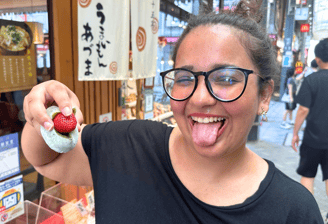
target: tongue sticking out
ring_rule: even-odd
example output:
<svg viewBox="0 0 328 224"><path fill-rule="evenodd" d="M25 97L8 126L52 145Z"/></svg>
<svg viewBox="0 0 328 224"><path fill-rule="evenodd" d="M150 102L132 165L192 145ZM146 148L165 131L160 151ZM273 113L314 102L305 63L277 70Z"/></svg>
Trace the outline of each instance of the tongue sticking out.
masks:
<svg viewBox="0 0 328 224"><path fill-rule="evenodd" d="M195 122L193 128L192 137L195 144L202 146L210 146L214 144L217 138L218 132L218 131L223 124L222 120L221 122L209 123L207 124Z"/></svg>

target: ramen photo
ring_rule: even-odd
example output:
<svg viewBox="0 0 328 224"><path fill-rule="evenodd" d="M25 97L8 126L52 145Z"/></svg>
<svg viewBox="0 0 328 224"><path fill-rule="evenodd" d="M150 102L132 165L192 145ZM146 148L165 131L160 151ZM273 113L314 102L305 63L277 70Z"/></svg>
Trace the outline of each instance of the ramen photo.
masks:
<svg viewBox="0 0 328 224"><path fill-rule="evenodd" d="M5 26L1 26L0 35L0 47L4 49L4 50L16 52L18 51L22 51L26 49L30 46L31 41L29 33L24 29L21 27L12 25L9 25Z"/></svg>

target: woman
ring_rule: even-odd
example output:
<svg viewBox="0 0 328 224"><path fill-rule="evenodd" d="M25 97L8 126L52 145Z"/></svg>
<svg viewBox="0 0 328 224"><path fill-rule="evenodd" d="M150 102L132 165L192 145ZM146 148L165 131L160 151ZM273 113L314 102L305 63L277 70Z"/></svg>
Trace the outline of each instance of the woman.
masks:
<svg viewBox="0 0 328 224"><path fill-rule="evenodd" d="M52 129L52 122L46 115L44 106L46 102L56 101L60 108L68 115L72 106L79 106L78 99L66 86L53 81L36 86L25 99L25 107L27 122L22 139L23 149L26 157L40 173L58 181L81 185L92 185L95 191L96 211L96 223L269 223L323 223L318 207L312 195L299 184L291 180L274 167L273 163L261 158L246 147L247 136L257 115L268 111L273 85L270 76L277 73L275 59L270 41L255 20L247 15L254 15L259 6L240 2L235 11L192 18L177 44L173 59L175 63L175 69L161 73L165 90L171 98L171 105L178 127L172 128L158 122L146 121L124 121L87 125L82 125L79 143L72 151L60 155L50 150L39 136L40 124ZM82 124L82 116L79 111L77 118Z"/></svg>
<svg viewBox="0 0 328 224"><path fill-rule="evenodd" d="M287 91L289 98L290 102L287 103L286 101L285 105L285 109L286 109L283 115L283 121L281 125L282 128L287 129L291 128L294 124L293 117L293 110L295 110L296 106L297 106L295 101L294 100L296 96L297 85L296 82L296 76L295 69L293 68L291 68L287 70L286 74L287 78L286 80L285 87ZM287 124L286 120L288 116L290 121Z"/></svg>

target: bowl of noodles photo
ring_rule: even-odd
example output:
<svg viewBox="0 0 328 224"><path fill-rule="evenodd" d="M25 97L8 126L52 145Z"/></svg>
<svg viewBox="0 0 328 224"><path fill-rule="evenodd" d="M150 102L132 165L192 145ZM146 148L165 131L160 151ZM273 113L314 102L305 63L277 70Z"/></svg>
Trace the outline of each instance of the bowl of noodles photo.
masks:
<svg viewBox="0 0 328 224"><path fill-rule="evenodd" d="M31 45L33 36L31 31L29 27L24 23L13 23L13 21L9 21L12 23L10 24L1 23L0 32L0 51L2 55L25 55L27 50Z"/></svg>

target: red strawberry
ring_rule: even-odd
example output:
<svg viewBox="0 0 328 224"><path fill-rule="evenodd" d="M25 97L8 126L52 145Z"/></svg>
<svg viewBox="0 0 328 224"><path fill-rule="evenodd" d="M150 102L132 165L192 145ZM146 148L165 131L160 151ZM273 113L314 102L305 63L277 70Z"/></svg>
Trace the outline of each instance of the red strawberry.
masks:
<svg viewBox="0 0 328 224"><path fill-rule="evenodd" d="M77 121L73 113L69 116L65 116L61 113L59 113L53 118L54 126L55 130L59 132L60 133L69 133L74 130L77 124Z"/></svg>

